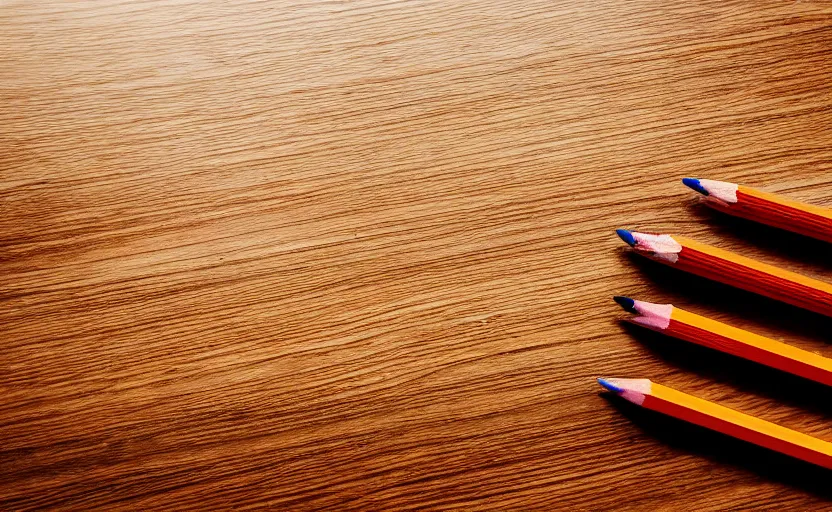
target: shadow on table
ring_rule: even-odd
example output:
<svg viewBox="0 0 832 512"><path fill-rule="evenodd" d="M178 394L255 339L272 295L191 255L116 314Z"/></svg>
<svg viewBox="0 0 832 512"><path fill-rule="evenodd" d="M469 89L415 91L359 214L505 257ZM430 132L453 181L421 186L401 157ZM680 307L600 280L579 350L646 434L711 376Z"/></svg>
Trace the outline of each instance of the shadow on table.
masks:
<svg viewBox="0 0 832 512"><path fill-rule="evenodd" d="M609 392L601 392L602 396L645 433L673 448L698 455L720 463L742 468L764 477L827 499L832 499L832 485L830 485L830 471L825 469L695 425L637 406Z"/></svg>

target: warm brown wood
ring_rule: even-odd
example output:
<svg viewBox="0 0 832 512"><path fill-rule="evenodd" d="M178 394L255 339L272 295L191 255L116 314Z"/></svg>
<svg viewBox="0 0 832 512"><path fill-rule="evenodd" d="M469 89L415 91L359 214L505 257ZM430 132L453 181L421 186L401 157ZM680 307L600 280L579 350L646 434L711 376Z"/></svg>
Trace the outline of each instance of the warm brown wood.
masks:
<svg viewBox="0 0 832 512"><path fill-rule="evenodd" d="M708 211L678 180L685 174L732 181L832 206L832 6L825 2L325 1L159 1L0 2L0 509L124 509L551 509L715 510L760 508L817 510L830 504L829 475L705 433L646 416L600 394L594 376L644 377L825 439L832 439L832 394L827 389L622 324L612 293L679 306L829 356L832 321L629 257L614 227L678 233L831 281L830 247Z"/></svg>

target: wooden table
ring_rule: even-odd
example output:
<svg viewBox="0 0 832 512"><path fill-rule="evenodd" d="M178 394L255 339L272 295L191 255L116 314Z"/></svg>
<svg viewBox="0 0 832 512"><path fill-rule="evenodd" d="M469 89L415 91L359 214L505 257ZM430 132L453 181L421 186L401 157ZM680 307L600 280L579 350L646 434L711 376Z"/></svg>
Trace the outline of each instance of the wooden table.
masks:
<svg viewBox="0 0 832 512"><path fill-rule="evenodd" d="M249 508L347 510L465 509L621 510L829 509L829 474L726 438L650 415L600 393L595 376L645 377L812 434L832 440L832 393L814 385L622 324L613 293L678 305L830 356L832 321L691 277L629 255L613 228L677 232L832 281L832 251L826 246L709 212L678 181L685 174L733 181L832 206L832 7L824 2L484 1L144 1L34 2L14 0L0 3L0 509L152 510Z"/></svg>

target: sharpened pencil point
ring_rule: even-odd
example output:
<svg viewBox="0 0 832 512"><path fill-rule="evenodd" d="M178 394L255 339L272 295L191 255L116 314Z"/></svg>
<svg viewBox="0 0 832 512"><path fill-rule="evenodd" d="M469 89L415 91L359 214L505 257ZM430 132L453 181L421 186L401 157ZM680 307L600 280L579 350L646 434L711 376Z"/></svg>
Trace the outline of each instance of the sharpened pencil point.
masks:
<svg viewBox="0 0 832 512"><path fill-rule="evenodd" d="M625 229L617 229L616 232L619 237L625 242L632 247L636 245L636 241L630 231Z"/></svg>
<svg viewBox="0 0 832 512"><path fill-rule="evenodd" d="M602 386L608 390L614 392L618 394L622 393L624 390L618 387L612 383L608 380L603 378L597 378L597 382Z"/></svg>
<svg viewBox="0 0 832 512"><path fill-rule="evenodd" d="M614 296L613 299L618 304L626 311L637 314L639 312L635 308L635 301L629 297L619 296Z"/></svg>
<svg viewBox="0 0 832 512"><path fill-rule="evenodd" d="M710 195L709 191L702 186L699 179L693 178L683 178L682 180L683 184L695 191L705 196L709 196Z"/></svg>

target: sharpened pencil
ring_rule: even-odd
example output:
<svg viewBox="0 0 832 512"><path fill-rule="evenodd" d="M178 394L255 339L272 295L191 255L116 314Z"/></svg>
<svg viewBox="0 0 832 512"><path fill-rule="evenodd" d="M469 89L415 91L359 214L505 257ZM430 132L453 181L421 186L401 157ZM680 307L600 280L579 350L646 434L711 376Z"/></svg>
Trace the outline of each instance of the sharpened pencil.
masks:
<svg viewBox="0 0 832 512"><path fill-rule="evenodd" d="M641 233L620 229L617 234L638 253L660 262L690 273L745 290L828 316L832 316L832 285L798 274L683 237L674 235Z"/></svg>
<svg viewBox="0 0 832 512"><path fill-rule="evenodd" d="M690 342L743 358L824 384L832 386L832 359L788 345L687 311L669 304L657 304L635 300L625 297L618 296L613 299L627 311L638 315L627 319L633 323Z"/></svg>
<svg viewBox="0 0 832 512"><path fill-rule="evenodd" d="M673 389L653 382L647 379L598 379L599 384L634 404L764 447L832 470L832 443L810 436Z"/></svg>
<svg viewBox="0 0 832 512"><path fill-rule="evenodd" d="M703 195L705 204L725 213L818 239L832 243L832 209L799 202L774 194L728 182L691 178L684 178L682 183Z"/></svg>

